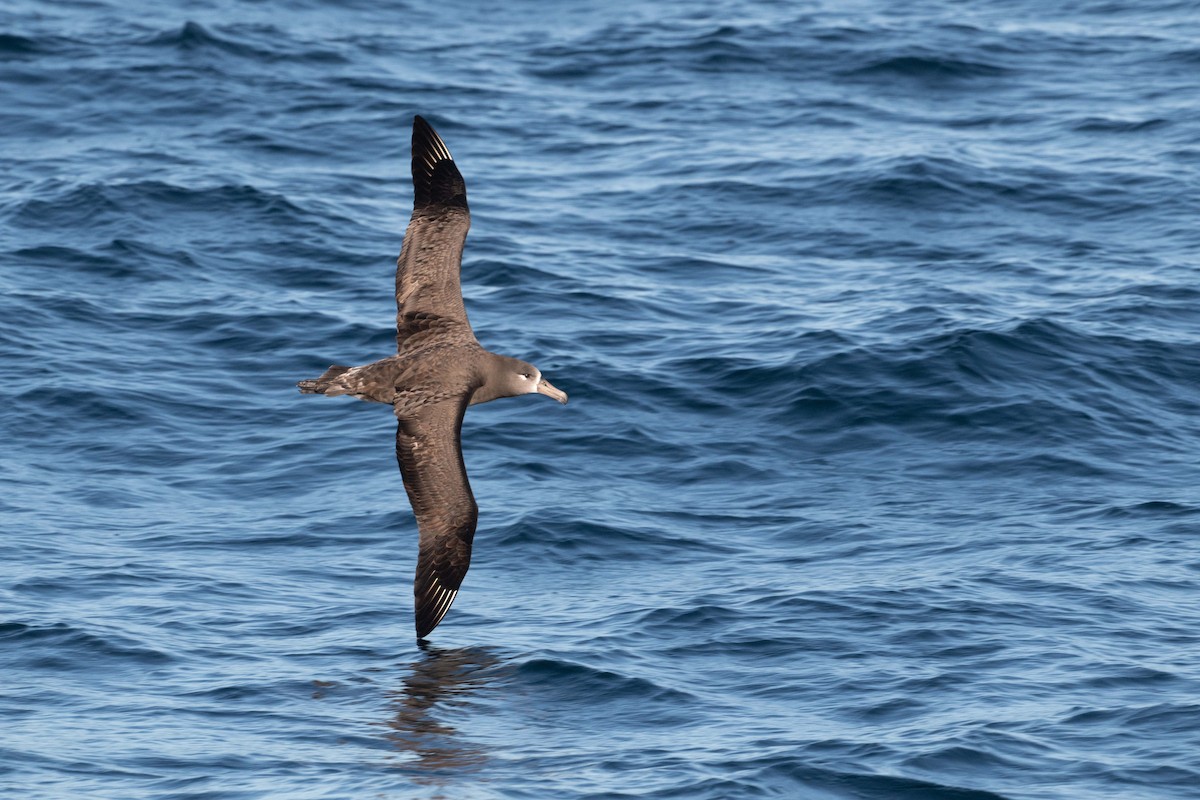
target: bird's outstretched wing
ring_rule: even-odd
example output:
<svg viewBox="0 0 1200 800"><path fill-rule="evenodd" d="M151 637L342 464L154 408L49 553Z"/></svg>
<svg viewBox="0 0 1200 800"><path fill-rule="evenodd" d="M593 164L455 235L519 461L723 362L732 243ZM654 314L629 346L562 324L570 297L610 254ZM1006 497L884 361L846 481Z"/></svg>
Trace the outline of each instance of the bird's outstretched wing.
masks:
<svg viewBox="0 0 1200 800"><path fill-rule="evenodd" d="M470 223L465 184L446 145L430 125L419 115L414 120L412 143L412 171L414 190L414 208L397 264L396 283L398 349L402 349L415 324L432 317L463 332L462 337L473 339L461 294L460 275L462 252Z"/></svg>
<svg viewBox="0 0 1200 800"><path fill-rule="evenodd" d="M423 639L436 627L449 609L468 570L478 511L468 480L461 452L460 435L462 421L469 399L469 392L459 397L426 404L404 415L398 413L397 456L404 484L416 517L419 533L419 553L414 586L416 636Z"/></svg>

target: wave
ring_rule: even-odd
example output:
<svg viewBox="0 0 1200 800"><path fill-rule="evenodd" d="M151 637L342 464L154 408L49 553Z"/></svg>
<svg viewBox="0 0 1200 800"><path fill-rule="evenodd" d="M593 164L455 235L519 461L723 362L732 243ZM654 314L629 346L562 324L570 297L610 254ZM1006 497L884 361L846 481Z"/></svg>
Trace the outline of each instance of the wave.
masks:
<svg viewBox="0 0 1200 800"><path fill-rule="evenodd" d="M34 38L8 33L0 34L0 59L5 60L14 59L41 54L46 52L50 49L47 45L47 40L43 38Z"/></svg>
<svg viewBox="0 0 1200 800"><path fill-rule="evenodd" d="M690 561L703 555L718 556L732 552L729 548L704 538L682 535L678 531L610 522L600 522L576 518L558 519L553 515L542 512L534 512L512 523L497 528L488 535L501 548L514 548L513 552L522 560L547 560L560 563L567 559L576 562L609 562L614 558L629 562L650 561L659 564L675 561Z"/></svg>
<svg viewBox="0 0 1200 800"><path fill-rule="evenodd" d="M14 659L8 659L7 663L22 669L43 670L89 670L105 663L110 670L117 664L140 667L161 665L173 661L172 657L161 650L143 645L127 636L110 631L100 634L65 623L36 624L17 622L0 622L0 640L19 649L20 655ZM15 588L24 591L37 591L33 580L18 584Z"/></svg>
<svg viewBox="0 0 1200 800"><path fill-rule="evenodd" d="M178 215L192 212L210 212L236 216L243 220L288 218L297 225L304 222L319 224L323 218L298 207L280 194L259 189L249 185L223 185L203 187L188 187L156 180L144 180L116 183L98 183L41 189L36 197L26 200L17 207L11 219L12 224L30 228L75 228L98 231L130 224L131 218L147 223L157 218L165 228L168 220L175 225L185 224Z"/></svg>
<svg viewBox="0 0 1200 800"><path fill-rule="evenodd" d="M942 84L953 81L997 77L1009 74L1011 70L999 65L982 61L958 59L940 55L921 54L892 56L876 60L866 65L847 70L844 74L849 76L870 77L904 77Z"/></svg>
<svg viewBox="0 0 1200 800"><path fill-rule="evenodd" d="M513 679L519 686L536 693L547 703L565 701L574 703L587 700L589 705L614 703L619 704L630 702L662 704L674 707L691 703L693 699L688 693L660 685L643 677L635 677L557 658L538 658L525 661L517 665ZM599 709L592 706L589 713L596 713Z"/></svg>
<svg viewBox="0 0 1200 800"><path fill-rule="evenodd" d="M185 53L218 53L266 62L286 60L290 63L307 62L332 65L346 63L345 56L333 49L306 47L292 39L285 30L272 25L239 25L223 27L220 34L190 19L180 29L158 33L140 41L143 46L173 49Z"/></svg>

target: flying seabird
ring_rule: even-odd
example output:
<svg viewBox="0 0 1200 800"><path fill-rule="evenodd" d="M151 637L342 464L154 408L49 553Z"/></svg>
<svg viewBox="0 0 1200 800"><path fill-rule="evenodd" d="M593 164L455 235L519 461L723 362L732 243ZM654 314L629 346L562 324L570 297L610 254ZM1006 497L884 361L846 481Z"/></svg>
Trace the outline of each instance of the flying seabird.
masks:
<svg viewBox="0 0 1200 800"><path fill-rule="evenodd" d="M318 378L297 383L302 394L348 395L391 405L398 420L396 451L403 482L415 514L419 535L419 552L414 585L415 626L418 639L426 637L448 612L468 569L478 512L461 453L461 424L467 406L504 397L540 393L566 404L568 396L545 379L538 368L527 362L489 352L478 343L467 318L460 286L461 256L470 221L464 182L445 143L421 116L414 117L412 149L414 208L397 263L395 291L397 306L397 354L360 367L332 366Z"/></svg>

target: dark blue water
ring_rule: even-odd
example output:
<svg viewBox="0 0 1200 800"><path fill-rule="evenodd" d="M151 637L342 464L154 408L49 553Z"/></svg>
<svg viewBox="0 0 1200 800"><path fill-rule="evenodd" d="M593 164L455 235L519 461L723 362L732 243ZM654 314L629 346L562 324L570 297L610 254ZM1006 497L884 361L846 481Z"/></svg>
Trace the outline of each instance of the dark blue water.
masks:
<svg viewBox="0 0 1200 800"><path fill-rule="evenodd" d="M27 798L929 798L963 800L1200 797L1200 33L1191 2L890 2L470 3L9 1L0 12L0 428L0 795ZM536 362L572 403L520 397L470 409L463 444L481 514L473 566L455 606L424 651L411 638L416 530L393 457L393 415L377 405L298 395L294 384L334 363L361 364L394 352L392 272L411 206L408 127L417 112L439 127L467 179L474 216L462 281L473 324L485 346Z"/></svg>

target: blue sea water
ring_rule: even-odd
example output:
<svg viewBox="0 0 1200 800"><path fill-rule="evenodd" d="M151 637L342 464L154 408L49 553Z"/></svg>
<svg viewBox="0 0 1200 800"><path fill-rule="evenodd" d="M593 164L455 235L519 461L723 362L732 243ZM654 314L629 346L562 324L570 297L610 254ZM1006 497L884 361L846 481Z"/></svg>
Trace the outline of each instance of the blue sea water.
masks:
<svg viewBox="0 0 1200 800"><path fill-rule="evenodd" d="M0 430L0 795L25 798L755 798L997 800L1200 798L1200 18L1193 4L1160 0L919 0L474 3L8 0L0 10ZM520 397L470 409L463 450L481 511L473 565L453 610L423 649L411 636L415 526L393 457L394 419L385 407L297 394L295 383L335 363L364 364L394 351L392 272L411 206L408 131L418 112L440 129L467 179L474 218L462 274L469 313L485 346L536 362L572 402Z"/></svg>

